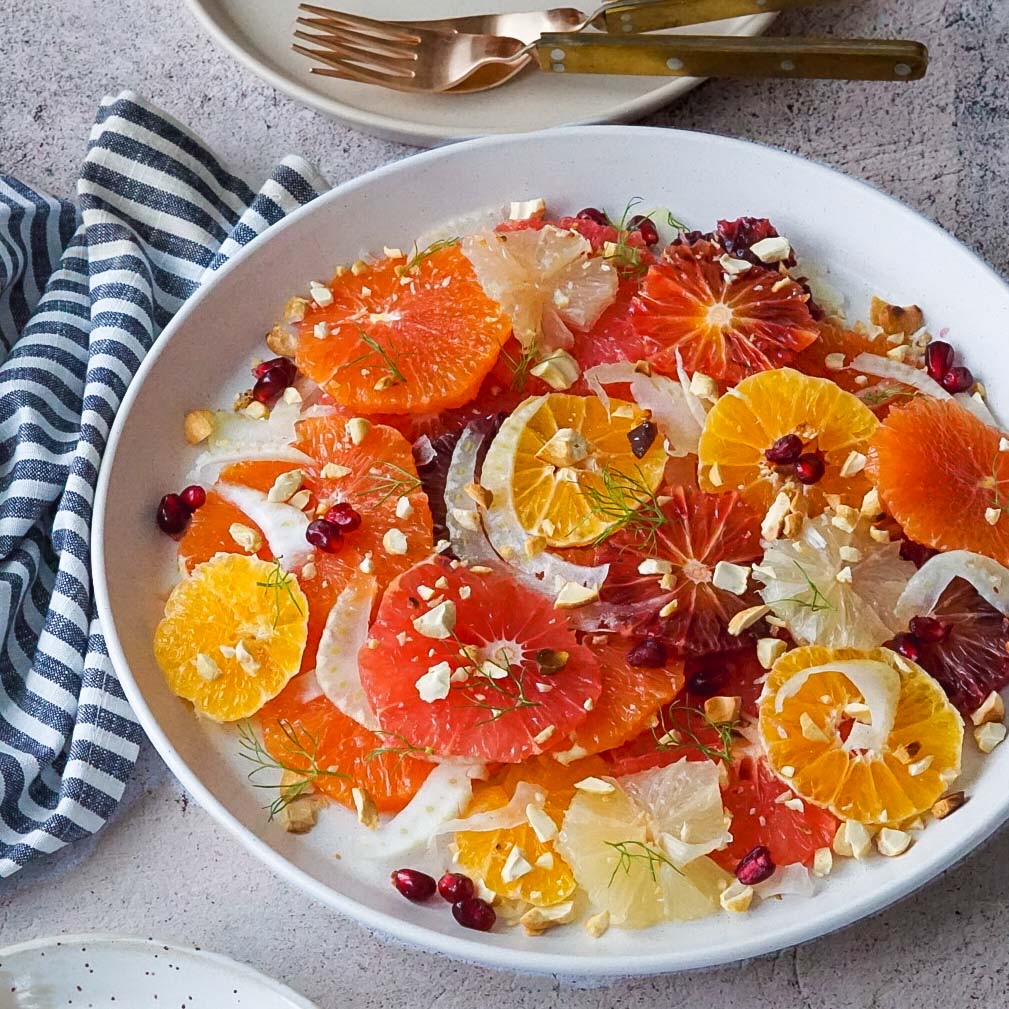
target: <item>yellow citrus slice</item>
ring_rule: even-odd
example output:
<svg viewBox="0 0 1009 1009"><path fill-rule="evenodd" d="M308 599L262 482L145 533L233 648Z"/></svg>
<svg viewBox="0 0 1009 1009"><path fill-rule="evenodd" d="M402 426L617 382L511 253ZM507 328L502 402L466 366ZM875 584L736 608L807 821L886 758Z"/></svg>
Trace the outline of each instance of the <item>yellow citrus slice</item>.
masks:
<svg viewBox="0 0 1009 1009"><path fill-rule="evenodd" d="M248 556L222 553L195 567L192 573L174 588L166 604L165 613L155 632L154 653L172 691L192 703L198 712L217 721L233 721L250 716L282 690L299 669L307 637L308 605L294 575L284 572L279 565Z"/></svg>
<svg viewBox="0 0 1009 1009"><path fill-rule="evenodd" d="M870 485L864 470L869 440L879 425L875 416L859 399L830 380L808 376L788 368L761 372L742 381L716 402L708 414L699 444L699 483L703 490L714 492L738 489L753 506L765 511L781 489L798 490L803 486L795 478L793 465L772 465L764 453L786 435L796 435L802 442L801 453L820 454L825 467L821 478L804 489L813 513L822 509L826 494L837 494L845 504L859 504Z"/></svg>
<svg viewBox="0 0 1009 1009"><path fill-rule="evenodd" d="M915 663L884 647L870 650L832 649L814 645L790 650L777 661L770 672L759 702L759 731L772 769L800 796L842 818L870 824L898 824L927 810L959 774L964 724L937 682Z"/></svg>
<svg viewBox="0 0 1009 1009"><path fill-rule="evenodd" d="M640 459L633 452L627 435L647 418L636 404L610 399L609 410L595 397L551 394L527 399L507 418L491 445L482 469L481 483L494 495L489 514L490 521L517 522L527 534L542 536L547 546L568 547L591 543L610 530L634 521L635 513L658 512L653 496L662 476L667 456L657 438Z"/></svg>

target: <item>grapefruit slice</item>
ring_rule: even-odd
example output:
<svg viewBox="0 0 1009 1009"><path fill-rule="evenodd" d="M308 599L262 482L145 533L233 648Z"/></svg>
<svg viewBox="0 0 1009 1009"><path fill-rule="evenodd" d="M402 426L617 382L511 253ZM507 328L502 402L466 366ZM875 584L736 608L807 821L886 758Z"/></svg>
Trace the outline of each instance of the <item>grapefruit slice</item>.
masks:
<svg viewBox="0 0 1009 1009"><path fill-rule="evenodd" d="M760 518L737 493L711 495L683 487L673 488L660 508L663 521L642 538L641 530L626 529L614 535L596 552L595 563L610 563L610 572L600 596L605 620L627 631L661 638L678 655L696 655L738 646L738 640L727 633L727 624L736 613L758 602L752 588L738 595L713 584L716 565L721 562L744 566L760 558Z"/></svg>
<svg viewBox="0 0 1009 1009"><path fill-rule="evenodd" d="M739 275L727 274L719 262L725 251L715 244L704 241L669 246L662 261L649 269L631 309L634 329L641 337L653 340L659 349L650 359L653 366L667 374L676 375L676 351L680 353L688 374L700 371L731 385L754 373L790 364L796 353L817 340L818 328L807 304L809 296L797 282L770 269L755 265Z"/></svg>
<svg viewBox="0 0 1009 1009"><path fill-rule="evenodd" d="M277 762L296 771L310 772L314 767L327 773L309 774L311 786L344 805L353 808L351 792L355 786L370 794L378 811L392 813L401 810L417 792L435 765L414 755L407 746L394 738L369 731L342 713L323 695L306 697L306 687L300 676L260 711L258 719L266 748Z"/></svg>
<svg viewBox="0 0 1009 1009"><path fill-rule="evenodd" d="M496 360L509 332L509 321L483 291L468 260L456 244L415 256L409 263L403 258L385 258L358 272L349 271L333 279L329 286L333 302L323 308L313 303L301 323L296 359L299 370L323 387L337 403L361 413L416 414L462 406L473 397Z"/></svg>
<svg viewBox="0 0 1009 1009"><path fill-rule="evenodd" d="M766 459L765 452L786 435L796 435L802 442L802 453L820 453L825 465L824 475L814 484L801 488L812 513L822 510L826 494L837 494L845 504L858 506L870 486L864 470L850 471L852 452L864 457L879 421L863 403L828 380L807 376L787 367L758 374L742 381L732 392L719 398L708 414L698 447L700 487L713 493L738 488L744 497L763 514L782 488L792 492L800 489L792 466L774 466Z"/></svg>
<svg viewBox="0 0 1009 1009"><path fill-rule="evenodd" d="M359 658L362 682L372 708L384 728L443 756L466 756L486 761L517 762L562 743L598 701L601 687L600 671L589 650L578 644L563 615L545 598L499 571L473 570L437 558L417 564L388 587L370 634L376 646L363 649Z"/></svg>
<svg viewBox="0 0 1009 1009"><path fill-rule="evenodd" d="M800 796L842 818L869 824L898 824L929 809L959 774L964 724L936 681L916 664L887 649L830 649L814 645L787 651L773 666L760 699L759 730L770 768ZM844 708L857 703L868 706L870 722L853 721Z"/></svg>
<svg viewBox="0 0 1009 1009"><path fill-rule="evenodd" d="M1009 502L1009 453L999 451L1000 435L953 400L939 400L919 395L902 407L892 409L872 439L868 471L888 512L894 517L908 537L918 543L940 550L964 549L988 555L1003 564L1009 563L1009 516L1001 511Z"/></svg>
<svg viewBox="0 0 1009 1009"><path fill-rule="evenodd" d="M199 566L173 589L155 633L154 654L172 691L192 703L199 713L222 723L249 717L280 691L298 671L307 635L307 602L294 575L284 572L278 564L233 554L221 554Z"/></svg>

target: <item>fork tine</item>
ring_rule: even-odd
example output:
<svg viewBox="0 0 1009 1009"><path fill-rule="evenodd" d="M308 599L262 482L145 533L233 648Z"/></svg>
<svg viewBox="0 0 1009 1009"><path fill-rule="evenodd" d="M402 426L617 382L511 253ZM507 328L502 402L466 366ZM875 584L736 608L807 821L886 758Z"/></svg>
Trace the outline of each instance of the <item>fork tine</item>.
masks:
<svg viewBox="0 0 1009 1009"><path fill-rule="evenodd" d="M303 2L298 9L317 15L317 22L345 27L371 35L379 35L396 40L420 42L417 32L399 26L393 23L308 4ZM302 24L307 22L299 18Z"/></svg>
<svg viewBox="0 0 1009 1009"><path fill-rule="evenodd" d="M403 91L417 89L408 83L406 78L395 77L362 69L351 65L342 65L336 68L312 67L310 71L312 74L360 83L374 85Z"/></svg>
<svg viewBox="0 0 1009 1009"><path fill-rule="evenodd" d="M384 57L376 57L364 51L333 45L324 50L314 50L295 44L291 47L296 51L312 59L346 70L372 72L383 75L386 80L395 79L413 79L414 72L400 61L392 61Z"/></svg>
<svg viewBox="0 0 1009 1009"><path fill-rule="evenodd" d="M384 40L377 40L372 37L353 32L346 31L321 33L310 33L295 29L294 36L316 44L326 46L334 44L358 49L366 53L404 60L416 60L416 47L407 43L392 42Z"/></svg>

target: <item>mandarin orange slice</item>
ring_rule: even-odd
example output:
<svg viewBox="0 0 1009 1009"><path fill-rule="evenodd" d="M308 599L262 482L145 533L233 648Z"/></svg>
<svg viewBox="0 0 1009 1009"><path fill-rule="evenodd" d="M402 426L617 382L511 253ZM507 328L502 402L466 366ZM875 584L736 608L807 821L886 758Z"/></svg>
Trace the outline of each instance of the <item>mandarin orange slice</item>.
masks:
<svg viewBox="0 0 1009 1009"><path fill-rule="evenodd" d="M173 589L155 633L154 648L156 658L173 692L192 702L198 712L217 721L233 721L251 716L280 691L298 671L307 635L307 602L294 575L283 572L277 564L235 554L221 554L199 566Z"/></svg>
<svg viewBox="0 0 1009 1009"><path fill-rule="evenodd" d="M737 489L747 501L764 513L782 488L792 492L803 489L811 514L822 510L828 494L837 494L845 504L859 506L870 485L863 469L869 440L878 426L878 420L862 402L830 381L805 375L789 368L761 372L741 382L734 390L718 399L708 414L699 444L699 482L703 490L719 493ZM824 476L814 484L801 489L790 466L773 466L764 454L780 437L795 434L803 441L803 453L821 453L825 464Z"/></svg>
<svg viewBox="0 0 1009 1009"><path fill-rule="evenodd" d="M772 270L755 266L738 275L726 273L719 261L724 251L713 243L703 240L690 244L671 244L662 261L649 269L631 309L633 327L640 337L652 340L660 349L649 358L655 368L675 376L678 351L689 375L699 370L731 386L751 374L791 363L796 353L816 341L819 329L808 308L809 295L798 283Z"/></svg>
<svg viewBox="0 0 1009 1009"><path fill-rule="evenodd" d="M471 399L494 364L510 332L510 323L497 304L485 294L470 264L456 244L433 251L407 270L404 258L385 258L358 272L349 271L331 281L332 304L310 307L301 323L296 362L301 371L326 389L337 403L361 413L415 414L460 407Z"/></svg>
<svg viewBox="0 0 1009 1009"><path fill-rule="evenodd" d="M832 649L814 645L788 651L772 666L759 705L759 730L770 766L800 797L825 808L840 818L871 824L898 824L927 810L959 774L964 724L938 683L918 665L886 648L868 650ZM853 721L845 706L861 703L869 707L868 721Z"/></svg>
<svg viewBox="0 0 1009 1009"><path fill-rule="evenodd" d="M1009 518L996 512L1006 507L1009 490L1009 454L999 451L1000 433L979 420L954 400L938 400L920 395L904 405L891 411L872 439L868 471L888 512L893 516L910 539L939 550L964 549L988 555L1003 564L1009 564Z"/></svg>

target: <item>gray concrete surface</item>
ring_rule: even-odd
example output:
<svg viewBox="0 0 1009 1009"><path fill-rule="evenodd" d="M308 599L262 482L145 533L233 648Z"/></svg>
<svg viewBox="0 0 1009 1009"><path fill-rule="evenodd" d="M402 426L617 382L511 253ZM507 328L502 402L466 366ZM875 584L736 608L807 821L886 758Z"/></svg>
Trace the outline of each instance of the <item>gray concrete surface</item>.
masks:
<svg viewBox="0 0 1009 1009"><path fill-rule="evenodd" d="M268 970L329 1009L474 1009L487 1004L517 1007L778 1009L789 1006L829 1009L1002 1006L1009 1002L1009 874L1009 833L1004 833L934 884L889 911L838 934L762 960L698 974L625 981L604 989L583 990L557 979L507 976L395 947L280 884L194 805L148 748L119 817L101 835L0 885L0 944L58 932L109 930L155 935L217 949ZM779 30L794 34L899 35L927 41L934 60L927 80L907 89L828 83L708 84L651 122L757 139L836 165L885 189L940 222L1002 271L1009 274L1009 97L1009 3L999 0L863 0L781 17ZM294 104L232 63L199 34L177 0L10 0L0 6L0 168L58 193L69 193L100 95L126 86L140 91L197 129L231 164L259 177L284 153L299 151L337 182L409 153L409 149L356 134Z"/></svg>

